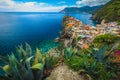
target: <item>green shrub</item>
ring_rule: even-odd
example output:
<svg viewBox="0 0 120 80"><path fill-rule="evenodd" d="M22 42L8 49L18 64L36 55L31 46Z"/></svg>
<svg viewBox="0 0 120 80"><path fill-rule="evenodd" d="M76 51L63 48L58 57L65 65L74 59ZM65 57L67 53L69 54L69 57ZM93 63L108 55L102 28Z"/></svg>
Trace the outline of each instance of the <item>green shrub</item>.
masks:
<svg viewBox="0 0 120 80"><path fill-rule="evenodd" d="M108 44L108 45L114 43L118 40L120 39L120 38L115 35L111 34L105 34L97 36L94 40L94 43L99 43L103 44L101 43Z"/></svg>

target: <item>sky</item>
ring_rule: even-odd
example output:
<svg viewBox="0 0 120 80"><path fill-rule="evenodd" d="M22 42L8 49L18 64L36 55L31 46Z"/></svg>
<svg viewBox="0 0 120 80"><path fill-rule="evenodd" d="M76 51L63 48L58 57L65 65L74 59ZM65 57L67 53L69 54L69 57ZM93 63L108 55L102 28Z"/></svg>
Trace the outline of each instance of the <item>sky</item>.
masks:
<svg viewBox="0 0 120 80"><path fill-rule="evenodd" d="M62 10L66 7L77 7L88 6L92 6L90 7L94 6L103 5L109 1L111 0L0 0L0 12L58 12Z"/></svg>

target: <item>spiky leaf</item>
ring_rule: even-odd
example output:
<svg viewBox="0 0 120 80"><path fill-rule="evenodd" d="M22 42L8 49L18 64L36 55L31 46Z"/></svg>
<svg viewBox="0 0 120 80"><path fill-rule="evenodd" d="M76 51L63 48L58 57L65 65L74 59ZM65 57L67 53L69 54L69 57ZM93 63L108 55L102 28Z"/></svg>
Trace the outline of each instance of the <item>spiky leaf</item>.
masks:
<svg viewBox="0 0 120 80"><path fill-rule="evenodd" d="M31 67L30 62L33 57L32 55L31 57L27 58L26 61L27 68L30 69L30 65Z"/></svg>
<svg viewBox="0 0 120 80"><path fill-rule="evenodd" d="M39 64L36 64L31 67L32 69L36 69L43 70L44 65L41 63L37 63Z"/></svg>
<svg viewBox="0 0 120 80"><path fill-rule="evenodd" d="M28 56L31 56L32 54L32 50L29 44L27 42L26 44L26 52Z"/></svg>
<svg viewBox="0 0 120 80"><path fill-rule="evenodd" d="M7 73L9 73L11 69L9 65L5 65L3 68L3 70Z"/></svg>
<svg viewBox="0 0 120 80"><path fill-rule="evenodd" d="M42 58L43 60L43 56L38 48L37 50L36 48L36 52L35 61L34 59L33 65L34 65L40 62L43 62Z"/></svg>

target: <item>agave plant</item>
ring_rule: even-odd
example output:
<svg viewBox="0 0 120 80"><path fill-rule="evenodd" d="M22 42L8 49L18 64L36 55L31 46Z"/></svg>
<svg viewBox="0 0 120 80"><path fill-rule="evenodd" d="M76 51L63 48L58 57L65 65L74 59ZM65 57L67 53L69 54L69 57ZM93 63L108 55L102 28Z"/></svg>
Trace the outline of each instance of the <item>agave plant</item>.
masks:
<svg viewBox="0 0 120 80"><path fill-rule="evenodd" d="M52 70L54 65L57 64L58 61L52 56L50 56L46 54L42 54L40 50L38 49L37 48L35 52L33 52L29 44L26 43L26 49L22 48L24 47L22 46L17 47L17 51L16 55L17 53L16 57L13 53L10 55L7 56L9 57L0 56L0 60L2 60L6 65L2 67L3 71L5 72L5 76L2 76L6 79L4 80L43 80L43 78L49 75L50 73L51 69ZM46 74L43 72L48 71L50 72L45 72L48 73L49 73L49 74Z"/></svg>
<svg viewBox="0 0 120 80"><path fill-rule="evenodd" d="M74 48L73 50L72 46L69 47L65 49L64 50L64 57L65 59L69 59L73 56L77 54L78 51L76 51L78 50Z"/></svg>
<svg viewBox="0 0 120 80"><path fill-rule="evenodd" d="M106 53L107 47L106 45L104 46L99 50L95 50L92 54L96 60L103 62L104 62L107 57Z"/></svg>
<svg viewBox="0 0 120 80"><path fill-rule="evenodd" d="M31 48L27 43L26 45L26 49L23 49L22 45L21 47L20 45L17 49L17 55L18 53L17 57L13 54L7 56L9 57L6 57L0 56L0 60L2 60L6 65L1 68L4 70L5 74L5 80L42 80L44 67L46 63L45 62L45 58L41 53L39 49L36 49L35 55L33 52Z"/></svg>

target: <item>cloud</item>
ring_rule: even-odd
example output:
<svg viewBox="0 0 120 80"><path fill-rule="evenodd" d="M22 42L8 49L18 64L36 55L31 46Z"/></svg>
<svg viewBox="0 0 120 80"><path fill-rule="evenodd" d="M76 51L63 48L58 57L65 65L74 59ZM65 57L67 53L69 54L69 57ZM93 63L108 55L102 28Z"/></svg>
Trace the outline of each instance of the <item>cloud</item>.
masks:
<svg viewBox="0 0 120 80"><path fill-rule="evenodd" d="M12 0L0 0L0 12L58 12L62 10L66 7L68 7L67 2L63 1L61 1L55 4L57 5L57 6L43 2L38 2L34 1L30 2L16 2ZM104 4L109 1L111 0L77 0L76 3L78 6L78 7L81 6L95 6ZM72 4L74 5L70 5L69 7L76 7L76 5Z"/></svg>
<svg viewBox="0 0 120 80"><path fill-rule="evenodd" d="M58 2L58 4L66 4L66 2L65 1L62 1Z"/></svg>
<svg viewBox="0 0 120 80"><path fill-rule="evenodd" d="M17 2L10 0L0 0L0 11L3 12L1 11L5 12L3 11L7 12L5 11L10 12L10 11L19 12L57 12L65 8L66 7L68 6L66 5L58 6L54 6L47 3L41 2ZM63 3L62 1L61 3Z"/></svg>
<svg viewBox="0 0 120 80"><path fill-rule="evenodd" d="M76 4L79 6L94 6L103 5L109 1L111 0L78 0L77 2L76 0Z"/></svg>

